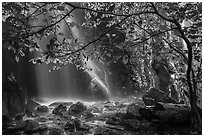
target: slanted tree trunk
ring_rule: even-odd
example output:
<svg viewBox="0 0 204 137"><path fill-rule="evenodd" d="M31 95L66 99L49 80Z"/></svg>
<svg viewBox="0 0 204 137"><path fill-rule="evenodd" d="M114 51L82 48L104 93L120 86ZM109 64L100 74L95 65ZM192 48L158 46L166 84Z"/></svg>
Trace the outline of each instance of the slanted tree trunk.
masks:
<svg viewBox="0 0 204 137"><path fill-rule="evenodd" d="M201 115L199 113L199 107L197 105L197 101L196 103L197 99L196 90L198 88L193 88L194 85L194 87L197 86L192 84L193 78L192 80L191 73L193 72L192 65L192 61L193 57L192 48L191 42L189 40L185 35L179 23L175 21L175 23L177 26L182 38L183 38L187 45L188 51L188 58L187 75L187 81L189 88L190 97L191 113L192 128L195 130L197 130L200 134L202 131L202 122Z"/></svg>

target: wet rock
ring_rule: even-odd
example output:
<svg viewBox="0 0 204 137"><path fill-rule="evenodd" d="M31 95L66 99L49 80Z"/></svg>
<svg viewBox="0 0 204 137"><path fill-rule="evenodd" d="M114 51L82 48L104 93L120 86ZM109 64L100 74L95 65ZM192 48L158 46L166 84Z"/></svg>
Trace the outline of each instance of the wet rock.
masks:
<svg viewBox="0 0 204 137"><path fill-rule="evenodd" d="M48 119L45 117L41 116L34 119L35 120L39 122L46 122Z"/></svg>
<svg viewBox="0 0 204 137"><path fill-rule="evenodd" d="M56 115L58 115L62 116L64 111L65 113L67 111L67 107L61 104L59 105L53 109L52 113Z"/></svg>
<svg viewBox="0 0 204 137"><path fill-rule="evenodd" d="M103 102L103 104L108 104L112 102L108 101L110 100Z"/></svg>
<svg viewBox="0 0 204 137"><path fill-rule="evenodd" d="M64 106L69 106L73 104L73 102L55 102L51 104L50 103L49 107L55 107L60 105L61 104Z"/></svg>
<svg viewBox="0 0 204 137"><path fill-rule="evenodd" d="M63 111L61 117L65 119L71 119L72 116L70 115L68 111L65 111L64 113Z"/></svg>
<svg viewBox="0 0 204 137"><path fill-rule="evenodd" d="M112 117L114 118L109 118L106 122L106 124L114 125L118 125L122 123L121 122L122 120L117 117Z"/></svg>
<svg viewBox="0 0 204 137"><path fill-rule="evenodd" d="M119 130L106 127L96 127L98 128L94 129L93 134L96 135L115 135L122 134L120 132L122 131Z"/></svg>
<svg viewBox="0 0 204 137"><path fill-rule="evenodd" d="M64 135L64 133L63 129L59 128L51 128L49 129L48 130L47 135Z"/></svg>
<svg viewBox="0 0 204 137"><path fill-rule="evenodd" d="M25 132L34 132L32 131L38 130L39 127L39 123L37 121L33 120L26 120L25 123L25 127L24 128Z"/></svg>
<svg viewBox="0 0 204 137"><path fill-rule="evenodd" d="M95 106L90 108L87 110L93 113L101 113L102 111L97 107Z"/></svg>
<svg viewBox="0 0 204 137"><path fill-rule="evenodd" d="M79 119L71 119L69 120L68 120L64 127L65 130L69 130L70 132L74 132L80 129L80 127L81 123Z"/></svg>
<svg viewBox="0 0 204 137"><path fill-rule="evenodd" d="M134 103L133 103L127 106L127 108L126 113L130 115L137 115L138 113L138 109L139 111L140 106Z"/></svg>
<svg viewBox="0 0 204 137"><path fill-rule="evenodd" d="M69 110L68 110L71 115L75 115L80 113L88 109L87 108L84 104L80 103L82 102L77 102L77 103L70 106Z"/></svg>
<svg viewBox="0 0 204 137"><path fill-rule="evenodd" d="M36 110L38 113L44 113L49 111L49 108L47 106L43 105L42 106L38 106Z"/></svg>
<svg viewBox="0 0 204 137"><path fill-rule="evenodd" d="M41 105L32 99L28 99L26 106L26 111L28 112L32 112L39 106Z"/></svg>
<svg viewBox="0 0 204 137"><path fill-rule="evenodd" d="M95 116L92 112L88 111L85 111L82 115L82 117L86 119L91 118Z"/></svg>

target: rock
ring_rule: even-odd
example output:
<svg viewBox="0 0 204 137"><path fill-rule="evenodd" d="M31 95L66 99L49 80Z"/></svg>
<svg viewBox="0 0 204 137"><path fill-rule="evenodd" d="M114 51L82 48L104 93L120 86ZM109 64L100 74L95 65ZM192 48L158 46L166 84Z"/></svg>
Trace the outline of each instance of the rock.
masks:
<svg viewBox="0 0 204 137"><path fill-rule="evenodd" d="M39 127L39 123L37 121L33 120L26 120L25 123L25 127L24 128L25 132L34 132L32 131L38 130Z"/></svg>
<svg viewBox="0 0 204 137"><path fill-rule="evenodd" d="M11 118L6 115L2 115L2 124L5 124L13 121Z"/></svg>
<svg viewBox="0 0 204 137"><path fill-rule="evenodd" d="M106 101L104 101L103 104L107 104L112 103L108 100Z"/></svg>
<svg viewBox="0 0 204 137"><path fill-rule="evenodd" d="M178 110L174 109L176 110L168 110L164 111L156 112L156 114L160 119L161 122L169 125L183 125L185 126L190 125L191 114L190 110Z"/></svg>
<svg viewBox="0 0 204 137"><path fill-rule="evenodd" d="M36 118L33 120L40 122L46 122L48 119L45 117L41 116Z"/></svg>
<svg viewBox="0 0 204 137"><path fill-rule="evenodd" d="M168 97L164 99L163 98L162 102L167 103L180 104L178 102L173 99L169 97Z"/></svg>
<svg viewBox="0 0 204 137"><path fill-rule="evenodd" d="M16 120L15 123L16 124L15 128L22 129L20 128L25 128L26 123L24 122L26 121L20 120Z"/></svg>
<svg viewBox="0 0 204 137"><path fill-rule="evenodd" d="M102 112L98 107L94 106L90 108L87 110L93 113L101 113Z"/></svg>
<svg viewBox="0 0 204 137"><path fill-rule="evenodd" d="M133 103L127 106L127 108L126 113L132 115L137 115L138 113L138 109L139 111L140 106L134 103Z"/></svg>
<svg viewBox="0 0 204 137"><path fill-rule="evenodd" d="M49 107L55 107L60 105L61 104L64 106L69 106L73 104L73 102L55 102L51 104L50 103Z"/></svg>
<svg viewBox="0 0 204 137"><path fill-rule="evenodd" d="M162 101L165 96L165 93L164 92L160 90L155 88L151 88L143 97L143 100L146 106L154 106L158 101Z"/></svg>
<svg viewBox="0 0 204 137"><path fill-rule="evenodd" d="M64 131L60 128L52 128L48 129L47 135L64 135Z"/></svg>
<svg viewBox="0 0 204 137"><path fill-rule="evenodd" d="M6 104L6 107L8 115L12 117L15 117L15 115L25 113L26 101L27 100L24 91L21 90L16 80L14 80L15 78L14 79L9 76L10 77L6 82L6 84L5 82L3 87L2 91L3 89L4 98L2 98L4 103Z"/></svg>
<svg viewBox="0 0 204 137"><path fill-rule="evenodd" d="M140 121L136 119L126 119L124 120L123 120L121 124L127 128L128 129L132 130L133 129L137 129L139 125L140 126L142 126L138 123L140 123Z"/></svg>
<svg viewBox="0 0 204 137"><path fill-rule="evenodd" d="M67 107L61 104L59 105L53 109L52 113L56 115L58 115L62 116L64 111L65 113L67 111Z"/></svg>
<svg viewBox="0 0 204 137"><path fill-rule="evenodd" d="M35 109L39 106L41 105L32 99L28 99L27 101L26 108L26 114L30 116L32 112L34 112Z"/></svg>
<svg viewBox="0 0 204 137"><path fill-rule="evenodd" d="M15 124L13 120L9 117L5 115L2 115L2 134L9 134L9 129L10 127L14 127L14 123Z"/></svg>
<svg viewBox="0 0 204 137"><path fill-rule="evenodd" d="M38 113L44 113L49 111L49 108L47 106L43 105L42 106L38 106L36 110Z"/></svg>
<svg viewBox="0 0 204 137"><path fill-rule="evenodd" d="M168 87L170 83L171 79L171 75L170 75L166 65L164 64L167 62L159 61L154 60L152 63L152 67L154 71L155 71L157 76L159 80L158 85L159 85L159 89L163 91L168 91Z"/></svg>
<svg viewBox="0 0 204 137"><path fill-rule="evenodd" d="M139 108L138 112L142 115L142 117L148 120L151 120L156 117L154 111L150 110L152 109L144 108Z"/></svg>
<svg viewBox="0 0 204 137"><path fill-rule="evenodd" d="M77 103L70 106L69 110L68 110L71 115L75 115L80 113L86 110L87 108L85 105L80 102L77 102Z"/></svg>
<svg viewBox="0 0 204 137"><path fill-rule="evenodd" d="M72 119L68 120L64 127L65 130L69 130L71 132L76 132L74 131L79 130L81 124L80 120L76 119Z"/></svg>
<svg viewBox="0 0 204 137"><path fill-rule="evenodd" d="M154 107L154 110L157 111L165 111L165 109L163 105L159 103L156 103Z"/></svg>
<svg viewBox="0 0 204 137"><path fill-rule="evenodd" d="M18 114L15 116L15 120L23 120L23 117L26 115L24 114Z"/></svg>
<svg viewBox="0 0 204 137"><path fill-rule="evenodd" d="M121 120L117 117L112 117L114 118L109 118L106 122L106 124L114 125L118 125L121 124Z"/></svg>
<svg viewBox="0 0 204 137"><path fill-rule="evenodd" d="M85 111L82 115L82 117L86 119L91 118L95 116L92 112L88 111Z"/></svg>
<svg viewBox="0 0 204 137"><path fill-rule="evenodd" d="M191 114L190 110L180 110L182 111L178 111L175 116L175 120L174 124L177 125L190 125L191 121Z"/></svg>

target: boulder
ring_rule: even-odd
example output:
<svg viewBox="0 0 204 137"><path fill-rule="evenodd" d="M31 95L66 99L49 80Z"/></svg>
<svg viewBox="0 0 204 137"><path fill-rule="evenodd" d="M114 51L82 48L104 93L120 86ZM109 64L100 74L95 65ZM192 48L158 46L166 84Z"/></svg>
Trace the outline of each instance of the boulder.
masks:
<svg viewBox="0 0 204 137"><path fill-rule="evenodd" d="M95 116L92 112L88 111L85 111L82 115L82 117L86 119L91 118Z"/></svg>
<svg viewBox="0 0 204 137"><path fill-rule="evenodd" d="M51 128L49 129L48 130L47 135L64 135L64 133L63 129L59 128Z"/></svg>
<svg viewBox="0 0 204 137"><path fill-rule="evenodd" d="M45 117L41 116L36 118L33 120L40 122L46 122L48 119Z"/></svg>
<svg viewBox="0 0 204 137"><path fill-rule="evenodd" d="M2 115L2 123L5 124L3 123L8 123L13 121L12 118L11 118L6 115Z"/></svg>
<svg viewBox="0 0 204 137"><path fill-rule="evenodd" d="M163 100L166 96L166 94L162 91L156 88L152 88L143 96L143 100L146 106L153 106L158 102Z"/></svg>
<svg viewBox="0 0 204 137"><path fill-rule="evenodd" d="M154 110L157 111L165 111L165 109L163 105L159 103L156 103L154 107Z"/></svg>
<svg viewBox="0 0 204 137"><path fill-rule="evenodd" d="M65 113L67 111L67 107L61 104L59 105L53 109L52 113L56 115L58 115L62 116L64 111Z"/></svg>
<svg viewBox="0 0 204 137"><path fill-rule="evenodd" d="M71 105L68 111L71 115L75 115L80 113L86 110L87 110L87 108L83 103L79 102L78 102L75 104Z"/></svg>
<svg viewBox="0 0 204 137"><path fill-rule="evenodd" d="M51 107L55 107L60 105L61 104L64 106L69 106L73 104L73 102L55 102L53 103L52 103L48 106Z"/></svg>
<svg viewBox="0 0 204 137"><path fill-rule="evenodd" d="M23 117L26 115L24 114L19 114L15 116L15 120L23 120Z"/></svg>
<svg viewBox="0 0 204 137"><path fill-rule="evenodd" d="M29 120L31 119L25 121L25 127L24 128L25 132L32 132L36 130L38 130L39 126L40 126L38 122L34 120Z"/></svg>
<svg viewBox="0 0 204 137"><path fill-rule="evenodd" d="M43 105L39 106L38 106L36 110L38 113L44 113L49 111L49 108L47 106Z"/></svg>
<svg viewBox="0 0 204 137"><path fill-rule="evenodd" d="M133 103L127 106L127 108L126 113L132 115L137 115L138 113L138 109L139 111L140 106L134 103Z"/></svg>
<svg viewBox="0 0 204 137"><path fill-rule="evenodd" d="M23 91L19 89L15 89L14 91L8 91L13 93L8 94L5 100L7 100L6 104L7 106L8 114L13 117L15 117L15 115L25 113L26 103L26 99L25 95Z"/></svg>
<svg viewBox="0 0 204 137"><path fill-rule="evenodd" d="M32 99L28 99L27 101L26 108L26 112L30 114L39 106L41 105Z"/></svg>
<svg viewBox="0 0 204 137"><path fill-rule="evenodd" d="M146 108L139 108L138 112L142 115L141 116L147 120L153 120L151 119L156 118L154 111L150 110L152 109Z"/></svg>
<svg viewBox="0 0 204 137"><path fill-rule="evenodd" d="M70 132L74 132L78 130L79 130L81 123L79 119L71 119L67 121L64 127L65 130L69 130Z"/></svg>
<svg viewBox="0 0 204 137"><path fill-rule="evenodd" d="M101 113L103 111L101 110L97 107L95 106L92 106L86 110L92 113Z"/></svg>
<svg viewBox="0 0 204 137"><path fill-rule="evenodd" d="M12 125L13 121L12 118L9 117L5 115L2 115L2 128L3 130L8 128L8 127Z"/></svg>
<svg viewBox="0 0 204 137"><path fill-rule="evenodd" d="M156 61L156 60L152 62L152 67L154 71L155 71L157 76L159 80L159 84L157 85L159 85L159 89L165 92L168 91L168 87L170 83L171 79L171 77L168 70L168 67L164 62L160 61Z"/></svg>

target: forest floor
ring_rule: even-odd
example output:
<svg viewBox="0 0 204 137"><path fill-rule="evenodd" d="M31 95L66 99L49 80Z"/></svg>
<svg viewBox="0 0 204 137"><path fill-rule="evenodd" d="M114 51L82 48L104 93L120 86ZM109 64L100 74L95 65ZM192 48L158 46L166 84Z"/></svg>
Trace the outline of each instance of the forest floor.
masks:
<svg viewBox="0 0 204 137"><path fill-rule="evenodd" d="M178 104L164 104L160 103L157 107L159 108L146 108L141 98L131 97L125 100L123 99L119 99L112 101L89 103L85 102L77 103L76 102L75 107L73 102L55 102L47 106L40 106L28 115L18 116L14 119L10 119L6 117L3 118L3 134L17 135L21 134L42 135L91 135L156 135L183 135L196 134L190 131L190 108L184 105Z"/></svg>

